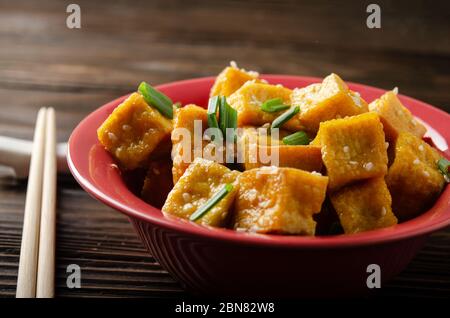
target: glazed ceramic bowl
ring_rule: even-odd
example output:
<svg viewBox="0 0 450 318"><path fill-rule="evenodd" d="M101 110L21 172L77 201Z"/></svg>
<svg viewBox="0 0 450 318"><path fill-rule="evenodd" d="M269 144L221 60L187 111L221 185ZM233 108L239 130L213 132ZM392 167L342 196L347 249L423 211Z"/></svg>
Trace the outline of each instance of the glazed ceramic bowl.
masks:
<svg viewBox="0 0 450 318"><path fill-rule="evenodd" d="M211 229L183 220L164 217L160 210L144 202L130 190L112 158L97 141L96 130L118 104L125 100L126 95L101 107L86 117L76 128L70 137L68 149L68 161L72 174L84 189L95 198L127 216L149 251L169 273L191 292L210 295L245 295L326 297L359 294L369 291L366 282L369 275L367 269L370 264L380 265L382 285L405 268L431 233L450 225L450 187L447 187L431 209L417 218L391 227L358 234L315 237L264 235L242 233L227 229ZM450 153L446 143L450 138L450 115L421 101L400 95L400 99L413 113L427 125L429 135L440 150L448 157ZM176 101L206 106L214 78L210 77L176 82L159 86L160 90ZM277 75L262 76L271 83L280 83L289 88L302 87L321 80L317 78ZM361 93L362 97L369 102L383 94L383 90L363 85L349 83L350 88Z"/></svg>

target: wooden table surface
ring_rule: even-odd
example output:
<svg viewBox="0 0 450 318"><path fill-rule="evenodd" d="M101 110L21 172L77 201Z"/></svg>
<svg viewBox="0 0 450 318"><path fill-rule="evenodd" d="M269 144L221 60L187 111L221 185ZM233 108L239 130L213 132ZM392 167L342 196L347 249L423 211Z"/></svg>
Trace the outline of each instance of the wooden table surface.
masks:
<svg viewBox="0 0 450 318"><path fill-rule="evenodd" d="M382 10L382 29L367 29L366 22L368 1L315 2L285 1L180 1L98 1L76 0L81 8L81 29L67 29L66 24L66 6L73 1L49 0L0 0L0 135L31 139L37 111L41 106L54 106L57 112L59 141L65 141L74 127L84 116L109 100L134 90L142 79L154 84L176 80L217 74L230 60L235 60L243 67L267 73L297 74L322 77L331 72L339 73L345 80L364 83L388 89L398 86L401 92L450 111L450 78L449 1L418 2L404 1L377 1ZM184 294L179 286L146 251L125 217L89 197L70 176L60 176L58 180L57 265L57 297L108 296L175 297ZM450 227L432 235L424 248L404 271L378 293L378 297L450 297ZM15 296L26 187L26 183L12 180L0 180L0 296ZM74 262L82 268L82 289L66 288L66 267Z"/></svg>

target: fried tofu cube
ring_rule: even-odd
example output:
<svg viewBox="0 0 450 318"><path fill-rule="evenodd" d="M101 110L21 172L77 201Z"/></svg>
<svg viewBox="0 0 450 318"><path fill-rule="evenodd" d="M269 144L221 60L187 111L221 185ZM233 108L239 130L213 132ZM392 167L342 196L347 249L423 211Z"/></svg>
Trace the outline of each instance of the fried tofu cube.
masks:
<svg viewBox="0 0 450 318"><path fill-rule="evenodd" d="M395 143L395 157L386 177L387 184L392 196L393 202L392 208L396 216L401 220L406 220L416 216L423 212L430 207L442 191L445 184L445 180L443 176L439 171L437 167L437 162L441 157L438 151L414 135L407 132L400 132Z"/></svg>
<svg viewBox="0 0 450 318"><path fill-rule="evenodd" d="M229 193L221 200L206 214L196 222L200 224L218 227L222 227L226 225L229 220L229 213L232 207L237 191L237 178L240 172L231 170L221 164L201 158L196 158L179 180L169 194L162 210L165 215L174 215L178 217L187 219L213 196L219 191L228 183L234 185L233 190Z"/></svg>
<svg viewBox="0 0 450 318"><path fill-rule="evenodd" d="M204 108L191 104L175 110L174 115L174 128L172 134L172 153L173 167L172 171L174 185L197 156L198 157L202 157L204 148L208 143L208 141L202 139L204 130L208 127L207 120L207 112ZM195 129L196 124L197 126L197 136Z"/></svg>
<svg viewBox="0 0 450 318"><path fill-rule="evenodd" d="M168 194L173 187L172 172L172 163L169 155L169 158L162 158L158 160L153 160L149 162L149 166L144 182L141 192L141 198L148 203L156 207L161 208L163 205Z"/></svg>
<svg viewBox="0 0 450 318"><path fill-rule="evenodd" d="M320 124L320 128L315 143L320 143L321 147L323 161L329 177L329 189L333 191L345 185L359 180L383 176L386 174L388 160L385 139L382 125L377 114L370 112L361 115L327 121Z"/></svg>
<svg viewBox="0 0 450 318"><path fill-rule="evenodd" d="M115 108L113 112L97 130L98 138L101 143L112 155L123 169L129 170L144 166L153 151L163 139L169 135L172 130L172 121L166 118L155 109L147 104L142 96L138 93L132 93L125 101Z"/></svg>
<svg viewBox="0 0 450 318"><path fill-rule="evenodd" d="M300 111L299 116L300 122L308 132L316 133L321 122L343 117L357 115L368 111L368 104L362 99L358 93L351 91L343 80L337 74L332 74L323 79L323 83L309 85L308 87L293 89L291 105L296 106L300 106Z"/></svg>
<svg viewBox="0 0 450 318"><path fill-rule="evenodd" d="M408 132L420 138L422 138L426 132L426 128L413 117L411 113L399 100L396 93L389 91L369 104L370 111L374 111L379 115L384 127L386 138L390 142L394 142L400 132Z"/></svg>
<svg viewBox="0 0 450 318"><path fill-rule="evenodd" d="M280 98L285 105L290 105L291 90L280 85L272 85L264 83L258 83L254 81L247 82L227 99L228 103L238 112L238 126L240 127L248 125L261 126L268 123L272 123L273 120L283 113L283 111L272 113L266 112L261 109L261 105L266 101L271 99ZM283 128L292 131L297 131L303 129L297 116L295 116L282 126Z"/></svg>
<svg viewBox="0 0 450 318"><path fill-rule="evenodd" d="M239 188L235 204L234 228L239 231L264 233L315 235L316 223L312 216L320 211L326 194L328 178L323 176L292 168L262 167L242 172L238 179Z"/></svg>
<svg viewBox="0 0 450 318"><path fill-rule="evenodd" d="M397 224L397 219L393 213L391 207L392 199L383 177L378 177L347 186L330 195L331 201L337 213L345 233L348 234L357 233L391 226Z"/></svg>
<svg viewBox="0 0 450 318"><path fill-rule="evenodd" d="M210 96L212 97L218 95L224 96L228 97L242 86L245 82L252 80L258 80L259 73L251 71L248 72L243 69L239 69L235 64L231 66L227 67L218 75L212 88L211 87Z"/></svg>

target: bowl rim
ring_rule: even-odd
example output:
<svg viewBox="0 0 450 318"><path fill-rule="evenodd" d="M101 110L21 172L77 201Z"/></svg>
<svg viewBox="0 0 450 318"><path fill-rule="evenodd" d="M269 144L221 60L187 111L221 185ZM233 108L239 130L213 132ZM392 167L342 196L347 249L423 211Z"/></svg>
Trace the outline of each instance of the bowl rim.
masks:
<svg viewBox="0 0 450 318"><path fill-rule="evenodd" d="M164 216L160 210L146 203L141 199L133 194L131 195L137 200L133 201L134 206L126 204L105 193L86 177L86 173L76 163L76 157L81 157L75 149L75 145L86 131L94 129L95 133L98 127L89 127L89 123L95 118L104 115L104 110L117 105L130 95L128 94L111 101L93 111L82 120L73 131L68 141L67 158L69 168L73 176L85 191L101 202L128 216L150 224L186 235L233 244L273 247L326 249L331 248L341 248L386 243L426 235L432 232L450 225L450 187L446 187L432 208L418 217L392 227L374 230L350 235L346 234L327 236L316 236L312 237L304 236L261 234L239 232L231 229L213 228L196 224L180 218ZM430 113L436 118L440 116L444 116L444 122L450 122L450 115L441 110L423 102L410 97L398 94L400 98L417 107L425 109L426 113ZM168 90L174 87L188 84L192 85L214 81L215 77L210 76L171 82L156 86L160 90ZM273 74L262 74L261 77L270 81L287 80L314 82L319 82L323 79L313 77ZM386 90L367 85L350 82L346 82L350 87L375 91L381 95ZM446 141L450 133L450 125L444 126L439 129L445 129ZM440 213L438 218L430 217L432 211ZM449 148L444 152L447 159L449 156Z"/></svg>

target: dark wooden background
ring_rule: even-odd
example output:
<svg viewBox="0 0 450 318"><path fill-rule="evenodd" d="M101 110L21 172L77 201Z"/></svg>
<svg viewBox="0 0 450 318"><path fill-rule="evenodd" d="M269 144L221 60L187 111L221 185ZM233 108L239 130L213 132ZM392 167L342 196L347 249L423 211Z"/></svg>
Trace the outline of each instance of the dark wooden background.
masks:
<svg viewBox="0 0 450 318"><path fill-rule="evenodd" d="M54 106L57 111L59 141L66 140L75 126L85 115L111 99L134 90L140 81L145 80L153 84L189 78L217 74L232 58L244 67L262 72L322 76L334 71L347 80L369 84L388 89L398 85L401 92L450 111L450 78L449 1L418 2L408 1L376 1L382 8L382 29L371 30L366 27L366 7L370 1L221 1L122 1L0 0L0 135L4 135L31 139L37 110L43 106ZM84 193L70 176L61 176L58 181L57 268L57 296L119 296L174 297L184 294L179 286L145 250L125 217L97 202ZM431 235L427 244L406 270L379 292L377 297L450 297L450 228ZM26 184L12 180L0 180L0 296L15 296ZM70 290L65 286L67 264L79 264L82 269L82 289ZM66 6L72 2L80 4L82 13L82 28L70 30L66 26Z"/></svg>

